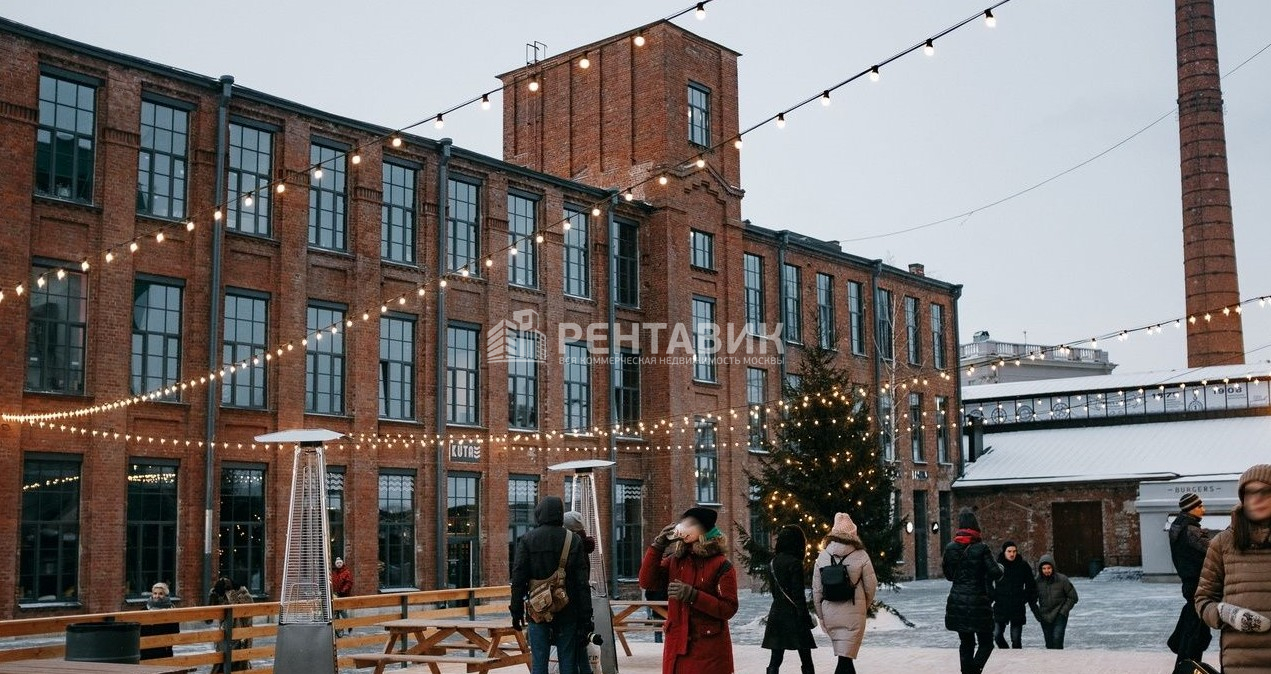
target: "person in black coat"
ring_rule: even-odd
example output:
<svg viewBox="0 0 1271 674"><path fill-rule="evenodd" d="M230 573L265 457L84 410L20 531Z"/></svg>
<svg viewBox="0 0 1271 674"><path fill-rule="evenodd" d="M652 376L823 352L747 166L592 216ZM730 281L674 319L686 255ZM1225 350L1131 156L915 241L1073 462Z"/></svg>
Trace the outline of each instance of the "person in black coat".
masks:
<svg viewBox="0 0 1271 674"><path fill-rule="evenodd" d="M1194 607L1195 596L1213 532L1202 528L1200 524L1206 510L1201 498L1194 493L1188 492L1179 500L1179 514L1172 523L1168 533L1172 560L1181 581L1182 594L1185 600L1174 630L1166 644L1177 656L1177 662L1181 663L1189 659L1200 663L1212 639L1210 629L1201 620Z"/></svg>
<svg viewBox="0 0 1271 674"><path fill-rule="evenodd" d="M805 594L805 560L807 544L804 532L797 525L786 525L779 530L769 571L773 601L767 617L762 647L772 651L767 674L778 674L786 650L795 650L799 654L802 674L814 674L811 651L816 645L811 631L812 622Z"/></svg>
<svg viewBox="0 0 1271 674"><path fill-rule="evenodd" d="M996 647L1022 649L1022 631L1026 621L1025 606L1035 602L1037 594L1036 582L1030 566L1019 553L1016 542L1006 540L996 561L1005 569L1002 578L996 582L993 609L995 622L994 639ZM1007 624L1010 624L1010 635L1011 639L1009 647L1004 635Z"/></svg>
<svg viewBox="0 0 1271 674"><path fill-rule="evenodd" d="M982 541L978 520L972 510L964 509L958 516L958 527L954 539L944 550L942 567L945 578L953 583L947 602L945 619L946 629L958 632L960 639L959 649L962 674L981 674L994 647L992 636L994 624L991 602L992 583L1003 575L1003 569L993 558L991 551Z"/></svg>
<svg viewBox="0 0 1271 674"><path fill-rule="evenodd" d="M568 604L547 623L530 622L528 633L532 657L532 674L546 674L551 647L555 645L562 672L576 672L577 635L594 631L593 617L588 574L589 567L583 538L569 533L572 538L566 558L565 583ZM526 601L532 579L546 579L556 573L567 538L567 530L563 527L564 505L559 497L549 496L542 499L535 509L536 528L518 538L511 573L511 603L509 608L514 628L519 631L525 627Z"/></svg>

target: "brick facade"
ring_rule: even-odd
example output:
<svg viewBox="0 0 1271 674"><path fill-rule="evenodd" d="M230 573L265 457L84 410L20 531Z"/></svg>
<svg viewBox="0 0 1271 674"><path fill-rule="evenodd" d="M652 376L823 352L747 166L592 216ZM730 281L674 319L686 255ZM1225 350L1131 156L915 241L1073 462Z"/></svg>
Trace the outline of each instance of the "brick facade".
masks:
<svg viewBox="0 0 1271 674"><path fill-rule="evenodd" d="M286 178L286 192L271 194L272 233L265 237L224 230L221 288L212 288L212 213L223 200L215 195L220 82L4 22L0 24L0 146L9 169L0 174L0 286L7 289L28 278L33 262L52 259L71 269L89 258L83 395L39 393L26 385L28 302L8 294L0 305L10 347L0 358L0 411L30 413L72 410L129 398L134 280L143 276L181 281L180 379L208 372L211 302L230 287L268 296L267 344L296 347L268 365L265 408L215 407L211 523L219 526L221 468L248 465L265 468L265 557L262 592L278 596L292 452L254 447L251 437L280 428L325 427L352 436L329 450L328 464L344 468L345 556L354 572L356 593L376 592L380 551L379 474L386 469L414 471L414 581L425 589L445 583L435 530L445 474L464 473L480 478L473 583L506 583L509 475L539 476L539 494L562 494L563 478L545 467L564 460L611 456L608 433L565 435L563 373L555 352L556 325L606 323L610 305L608 216L636 223L639 229L639 304L616 309L616 322L630 333L637 323L689 324L692 296L714 298L718 323L744 323L742 252L765 257L765 313L780 317L778 256L803 268L802 303L809 327L816 309L815 272L834 275L837 335L848 335L845 281L852 279L945 307L947 366L955 367L958 287L826 248L825 244L756 227L742 220L739 157L729 148L702 171L676 171L666 188L650 182L631 203L608 193L654 171L672 171L691 151L682 126L686 79L711 87L711 136L723 138L737 132L736 54L666 23L645 29L650 42L638 52L624 38L592 48L592 67L546 69L539 94L511 85L504 99L506 162L411 134L400 147L381 141L361 148L361 162L347 167L347 251L319 250L308 245L310 143L314 139L363 147L389 131L235 86L227 106L231 120L273 129L272 179ZM203 597L207 386L194 386L175 401L136 404L73 420L98 435L79 435L14 422L0 427L0 491L14 495L0 507L0 541L20 541L24 464L46 454L80 457L79 557L72 606L20 605L19 553L0 572L0 586L15 589L0 606L0 617L117 609L124 602L128 465L143 458L177 463L177 592L189 605ZM747 523L746 368L720 364L718 383L695 382L691 366L649 363L639 372L642 419L676 421L675 429L614 442L617 478L641 482L646 539L695 500L693 435L679 420L709 411L719 417L718 497L723 522ZM479 425L438 427L438 398L445 392L436 320L443 309L446 320L479 326L482 347L489 331L520 309L534 309L550 350L538 379L538 436L508 432L506 363L480 362ZM96 78L92 198L88 204L35 194L34 175L41 70ZM141 101L156 96L189 106L187 211L198 227L140 216L135 201ZM479 181L481 251L495 262L470 279L451 274L446 290L414 294L441 267L439 232L445 204L441 171ZM355 324L344 334L343 414L307 415L303 346L309 302L343 305ZM414 419L382 420L378 408L379 303L401 294L409 299L391 309L414 318ZM390 263L380 257L381 165L389 157L416 167L416 263ZM895 371L875 356L843 356L855 379L875 390L898 388L896 410L908 410L900 396L918 388L931 415L933 395L947 396L951 411L959 407L956 378L942 377L932 364L930 331L924 327L924 356L911 367L898 346ZM507 242L509 190L533 195L545 240L538 248L538 288L510 287L503 249ZM902 515L911 515L915 490L928 492L927 521L939 522L937 493L947 491L961 452L953 440L948 464L915 465L908 453L909 426L900 418L897 443ZM566 205L602 207L589 223L589 299L563 296L563 235L556 225ZM592 425L606 429L611 414L609 369L591 367ZM467 436L484 443L479 462L454 462L434 440L439 434ZM690 265L689 229L714 233L715 269ZM105 264L100 251L136 237L142 249ZM602 473L598 487L603 529L610 524L609 476ZM930 419L918 429L934 457L936 426ZM768 399L779 397L779 368L771 367ZM865 325L873 345L873 303L867 300ZM906 575L920 572L908 540ZM651 352L650 334L641 331L641 354ZM903 309L895 322L901 345L905 335ZM729 409L742 410L741 422L725 423ZM939 545L930 543L927 562L938 560ZM952 411L950 438L960 436Z"/></svg>

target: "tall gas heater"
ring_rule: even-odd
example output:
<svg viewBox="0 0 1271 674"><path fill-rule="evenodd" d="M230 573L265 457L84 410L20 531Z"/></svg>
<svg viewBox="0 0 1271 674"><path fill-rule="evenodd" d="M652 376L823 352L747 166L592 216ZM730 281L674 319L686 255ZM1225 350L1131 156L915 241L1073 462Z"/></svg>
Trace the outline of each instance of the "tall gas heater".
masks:
<svg viewBox="0 0 1271 674"><path fill-rule="evenodd" d="M598 507L594 470L615 466L614 461L600 460L581 460L552 465L547 468L552 471L573 473L567 479L567 484L571 485L565 507L580 513L586 530L596 538L596 549L589 555L590 569L589 583L591 588L595 631L603 640L598 649L599 673L604 674L617 674L618 670L612 625L611 599L607 579L604 545ZM589 657L592 650L589 646Z"/></svg>
<svg viewBox="0 0 1271 674"><path fill-rule="evenodd" d="M337 670L329 569L330 563L328 508L326 496L326 469L323 442L341 438L341 434L323 429L301 429L273 433L255 437L258 443L295 444L289 517L280 600L280 613L273 671L279 674L336 674Z"/></svg>

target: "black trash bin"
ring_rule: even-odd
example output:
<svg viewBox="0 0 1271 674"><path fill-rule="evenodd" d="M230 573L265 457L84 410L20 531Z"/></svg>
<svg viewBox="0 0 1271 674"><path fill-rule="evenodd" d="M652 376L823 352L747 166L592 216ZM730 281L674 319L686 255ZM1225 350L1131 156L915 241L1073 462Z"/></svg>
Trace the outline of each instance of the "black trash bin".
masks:
<svg viewBox="0 0 1271 674"><path fill-rule="evenodd" d="M134 664L140 664L140 624L135 622L119 622L109 618L101 622L75 623L67 626L65 660L70 661Z"/></svg>

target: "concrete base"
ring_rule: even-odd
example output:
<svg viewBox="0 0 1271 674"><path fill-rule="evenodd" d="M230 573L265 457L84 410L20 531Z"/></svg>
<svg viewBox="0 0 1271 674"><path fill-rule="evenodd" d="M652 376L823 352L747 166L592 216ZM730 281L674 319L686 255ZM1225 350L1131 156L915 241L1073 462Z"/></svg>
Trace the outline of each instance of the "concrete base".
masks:
<svg viewBox="0 0 1271 674"><path fill-rule="evenodd" d="M275 653L274 670L275 674L337 674L334 631L331 623L304 625L285 624L278 627Z"/></svg>

